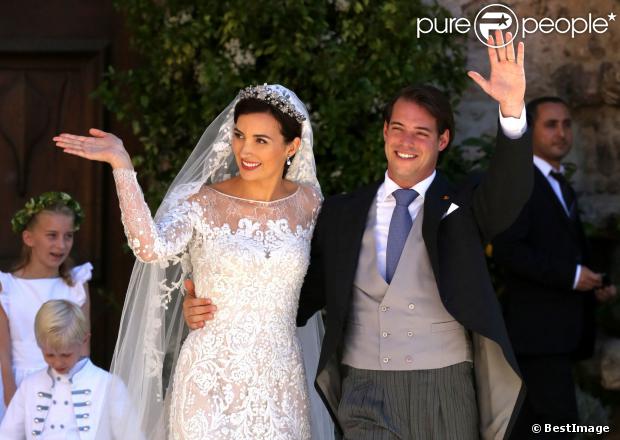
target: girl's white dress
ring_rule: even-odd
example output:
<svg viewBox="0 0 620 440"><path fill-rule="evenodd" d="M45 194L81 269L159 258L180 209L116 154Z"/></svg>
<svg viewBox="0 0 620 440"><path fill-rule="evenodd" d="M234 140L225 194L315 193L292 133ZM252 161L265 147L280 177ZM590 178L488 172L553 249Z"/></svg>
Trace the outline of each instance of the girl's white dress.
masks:
<svg viewBox="0 0 620 440"><path fill-rule="evenodd" d="M320 195L310 186L300 185L295 193L281 200L262 202L233 197L206 186L155 224L132 171L114 170L122 216L129 244L138 258L146 262L160 262L188 250L198 297L210 297L218 308L214 320L207 322L204 328L190 332L182 347L174 375L169 422L169 439L237 439L310 440L309 406L304 368L296 331L296 317L300 289L309 263L310 241L320 204Z"/></svg>
<svg viewBox="0 0 620 440"><path fill-rule="evenodd" d="M0 283L2 287L0 294L0 304L8 317L11 336L13 371L17 387L27 375L47 367L36 341L34 330L35 316L42 304L49 300L56 299L63 299L72 301L82 306L86 299L84 284L92 278L92 265L88 263L72 268L72 277L74 281L74 286L68 286L62 278L22 279L10 273L0 272ZM3 399L0 399L0 420L4 412ZM0 379L0 394L2 391L2 384Z"/></svg>

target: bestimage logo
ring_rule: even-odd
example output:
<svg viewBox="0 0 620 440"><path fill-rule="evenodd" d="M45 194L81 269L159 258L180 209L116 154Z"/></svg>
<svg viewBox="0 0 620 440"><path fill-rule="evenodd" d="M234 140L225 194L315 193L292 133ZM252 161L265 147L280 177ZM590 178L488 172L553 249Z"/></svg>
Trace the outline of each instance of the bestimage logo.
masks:
<svg viewBox="0 0 620 440"><path fill-rule="evenodd" d="M603 34L608 30L610 23L615 21L616 16L613 12L604 17L595 17L590 13L585 17L575 17L569 18L561 17L553 19L548 17L539 18L527 17L520 20L511 8L502 4L492 4L484 7L477 13L473 25L470 20L464 17L457 18L453 17L442 19L422 17L416 19L416 29L417 37L434 32L439 33L455 33L466 34L473 28L478 39L484 44L490 47L502 47L508 44L520 33L523 40L527 35L539 32L546 34L556 32L560 34L566 34L573 38L580 34L589 33ZM505 33L510 32L512 37L501 45L497 45L488 43L489 36L493 30L500 30Z"/></svg>

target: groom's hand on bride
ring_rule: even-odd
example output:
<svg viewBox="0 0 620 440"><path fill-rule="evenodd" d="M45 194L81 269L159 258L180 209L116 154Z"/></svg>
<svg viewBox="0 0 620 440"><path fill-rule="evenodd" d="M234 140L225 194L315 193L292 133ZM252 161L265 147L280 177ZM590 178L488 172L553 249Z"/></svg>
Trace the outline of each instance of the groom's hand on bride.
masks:
<svg viewBox="0 0 620 440"><path fill-rule="evenodd" d="M206 298L197 298L195 294L195 286L192 280L189 279L184 281L186 292L183 304L183 315L186 323L190 329L194 330L204 327L206 321L214 320L214 315L217 309L210 299Z"/></svg>

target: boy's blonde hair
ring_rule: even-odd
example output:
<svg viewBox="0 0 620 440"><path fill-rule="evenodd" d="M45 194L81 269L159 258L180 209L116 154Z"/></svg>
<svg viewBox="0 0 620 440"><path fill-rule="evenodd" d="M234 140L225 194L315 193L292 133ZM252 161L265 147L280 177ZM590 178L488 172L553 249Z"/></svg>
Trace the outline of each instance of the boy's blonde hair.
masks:
<svg viewBox="0 0 620 440"><path fill-rule="evenodd" d="M79 306L71 301L63 300L51 300L44 303L36 314L35 323L35 334L38 345L41 347L45 346L55 350L60 350L83 343L88 336L89 328L87 319Z"/></svg>

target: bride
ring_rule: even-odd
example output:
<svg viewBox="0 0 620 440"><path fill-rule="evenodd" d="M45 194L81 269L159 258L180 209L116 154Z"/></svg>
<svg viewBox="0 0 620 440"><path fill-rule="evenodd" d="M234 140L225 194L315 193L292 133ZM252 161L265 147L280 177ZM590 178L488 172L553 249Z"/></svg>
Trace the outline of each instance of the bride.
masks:
<svg viewBox="0 0 620 440"><path fill-rule="evenodd" d="M121 209L121 217L130 246L139 261L134 268L124 307L120 331L111 370L125 381L137 407L139 423L150 438L193 439L252 439L287 440L333 438L333 426L319 398L308 385L304 368L316 368L321 332L319 316L297 336L295 323L299 293L309 262L310 241L322 198L316 174L312 145L312 131L306 108L293 92L279 85L245 87L206 130L152 219L128 155L119 137L93 128L90 137L62 134L53 139L66 153L111 164ZM180 291L183 278L191 272L198 296L211 297L218 307L217 317L199 330L192 331L183 342Z"/></svg>

